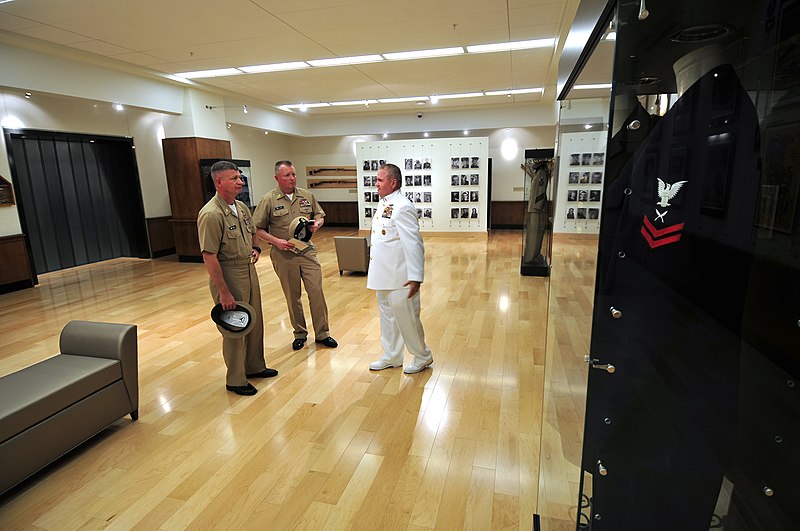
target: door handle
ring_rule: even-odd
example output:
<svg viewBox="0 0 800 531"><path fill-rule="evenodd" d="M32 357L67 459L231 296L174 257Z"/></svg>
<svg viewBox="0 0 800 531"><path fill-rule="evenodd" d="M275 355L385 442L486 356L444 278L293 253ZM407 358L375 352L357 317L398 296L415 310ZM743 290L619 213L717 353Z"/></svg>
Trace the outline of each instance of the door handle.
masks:
<svg viewBox="0 0 800 531"><path fill-rule="evenodd" d="M585 355L585 362L590 364L591 368L603 370L611 374L615 373L616 369L613 364L600 364L598 359L592 359L589 355Z"/></svg>

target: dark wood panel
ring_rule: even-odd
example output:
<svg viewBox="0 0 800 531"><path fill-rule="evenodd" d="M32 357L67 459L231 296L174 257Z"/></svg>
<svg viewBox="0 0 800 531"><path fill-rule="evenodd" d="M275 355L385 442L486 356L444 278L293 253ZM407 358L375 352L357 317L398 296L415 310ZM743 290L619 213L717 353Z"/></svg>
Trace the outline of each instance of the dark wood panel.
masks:
<svg viewBox="0 0 800 531"><path fill-rule="evenodd" d="M525 202L521 200L517 201L492 201L491 206L490 228L522 228L524 222Z"/></svg>
<svg viewBox="0 0 800 531"><path fill-rule="evenodd" d="M0 237L0 271L0 293L32 287L36 282L36 278L31 270L24 235L20 234L16 235Z"/></svg>
<svg viewBox="0 0 800 531"><path fill-rule="evenodd" d="M203 185L200 170L199 160L205 158L231 158L231 149L229 141L191 137L193 138L172 138L164 139L162 145L164 153L165 167L172 214L173 219L189 220L195 219L198 212L205 203Z"/></svg>
<svg viewBox="0 0 800 531"><path fill-rule="evenodd" d="M347 226L358 227L358 202L324 202L320 201L319 203L325 212L325 224L332 226Z"/></svg>
<svg viewBox="0 0 800 531"><path fill-rule="evenodd" d="M188 220L178 220L172 219L171 221L175 242L175 247L180 261L198 262L202 260L196 221Z"/></svg>
<svg viewBox="0 0 800 531"><path fill-rule="evenodd" d="M176 253L175 240L169 216L162 216L164 217L148 218L147 223L149 242L150 257L154 258L171 254Z"/></svg>

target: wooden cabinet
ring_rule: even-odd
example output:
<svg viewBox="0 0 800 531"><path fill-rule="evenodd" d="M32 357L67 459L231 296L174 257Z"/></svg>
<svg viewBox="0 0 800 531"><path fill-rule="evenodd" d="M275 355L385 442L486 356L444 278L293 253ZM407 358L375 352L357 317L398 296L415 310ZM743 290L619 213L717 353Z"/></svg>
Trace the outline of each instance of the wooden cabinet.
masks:
<svg viewBox="0 0 800 531"><path fill-rule="evenodd" d="M197 262L202 261L196 223L198 212L206 202L205 195L205 187L202 179L200 160L214 158L231 158L230 141L193 137L164 139L162 143L172 216L171 222L175 243L176 252L180 261L188 261Z"/></svg>

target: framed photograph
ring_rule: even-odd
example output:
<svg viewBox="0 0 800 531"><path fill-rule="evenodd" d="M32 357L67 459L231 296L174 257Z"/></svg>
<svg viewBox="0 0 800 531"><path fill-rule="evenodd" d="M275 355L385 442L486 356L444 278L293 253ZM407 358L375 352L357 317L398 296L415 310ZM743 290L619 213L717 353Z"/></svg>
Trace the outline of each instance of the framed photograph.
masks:
<svg viewBox="0 0 800 531"><path fill-rule="evenodd" d="M422 164L420 160L419 159L415 159L414 161L414 165L413 170L422 169Z"/></svg>
<svg viewBox="0 0 800 531"><path fill-rule="evenodd" d="M580 207L576 209L576 218L579 219L586 219L587 214L587 210L588 209Z"/></svg>
<svg viewBox="0 0 800 531"><path fill-rule="evenodd" d="M592 160L592 165L598 166L599 165L604 165L605 157L605 153L593 153Z"/></svg>
<svg viewBox="0 0 800 531"><path fill-rule="evenodd" d="M420 208L416 209L416 214L418 219L420 219L423 217L423 213L422 209L418 209Z"/></svg>
<svg viewBox="0 0 800 531"><path fill-rule="evenodd" d="M479 174L470 174L470 179L469 181L471 186L478 186L479 184Z"/></svg>
<svg viewBox="0 0 800 531"><path fill-rule="evenodd" d="M464 191L462 192L461 193L461 202L469 202L470 200L470 194L468 191Z"/></svg>
<svg viewBox="0 0 800 531"><path fill-rule="evenodd" d="M426 208L424 209L423 210L423 217L426 219L432 219L432 209L430 208Z"/></svg>
<svg viewBox="0 0 800 531"><path fill-rule="evenodd" d="M723 141L718 140L709 144L706 151L707 157L706 171L702 179L701 212L718 217L722 217L725 211L727 199L728 188L727 184L731 176L732 169L729 162L733 133L728 133L728 137ZM682 196L680 195L670 202L674 204L678 203ZM672 171L673 161L670 160L670 175L673 175ZM674 183L685 179L676 179L669 182ZM685 156L682 162L685 166Z"/></svg>
<svg viewBox="0 0 800 531"><path fill-rule="evenodd" d="M414 182L414 186L422 186L422 176L420 175L414 175L413 182Z"/></svg>
<svg viewBox="0 0 800 531"><path fill-rule="evenodd" d="M419 192L415 192L414 195L414 202L417 203L421 203L422 201L422 194Z"/></svg>
<svg viewBox="0 0 800 531"><path fill-rule="evenodd" d="M413 176L409 175L406 175L405 178L405 186L413 186Z"/></svg>
<svg viewBox="0 0 800 531"><path fill-rule="evenodd" d="M580 175L579 183L582 184L588 184L590 181L590 172L582 172Z"/></svg>
<svg viewBox="0 0 800 531"><path fill-rule="evenodd" d="M451 175L451 186L458 186L460 182L459 175Z"/></svg>
<svg viewBox="0 0 800 531"><path fill-rule="evenodd" d="M602 172L592 172L590 180L591 184L601 184L602 182Z"/></svg>
<svg viewBox="0 0 800 531"><path fill-rule="evenodd" d="M423 186L431 186L432 184L432 176L430 175L423 175Z"/></svg>
<svg viewBox="0 0 800 531"><path fill-rule="evenodd" d="M460 167L463 168L469 168L470 166L470 161L469 157L461 157L460 162Z"/></svg>
<svg viewBox="0 0 800 531"><path fill-rule="evenodd" d="M472 219L477 219L478 217L478 208L476 207L472 207L470 217Z"/></svg>
<svg viewBox="0 0 800 531"><path fill-rule="evenodd" d="M589 202L599 202L601 199L601 191L599 190L590 190L589 193Z"/></svg>
<svg viewBox="0 0 800 531"><path fill-rule="evenodd" d="M455 192L451 192L451 202L459 202L460 194L458 191L453 191Z"/></svg>
<svg viewBox="0 0 800 531"><path fill-rule="evenodd" d="M576 166L580 165L581 155L579 154L574 153L569 155L569 165L572 166Z"/></svg>
<svg viewBox="0 0 800 531"><path fill-rule="evenodd" d="M568 183L571 184L578 184L579 180L579 172L569 172L568 177Z"/></svg>
<svg viewBox="0 0 800 531"><path fill-rule="evenodd" d="M423 202L426 203L430 203L432 199L432 193L430 192L424 192L423 195Z"/></svg>
<svg viewBox="0 0 800 531"><path fill-rule="evenodd" d="M431 169L432 167L432 163L430 158L425 158L423 161L423 169Z"/></svg>
<svg viewBox="0 0 800 531"><path fill-rule="evenodd" d="M363 176L363 183L364 187L370 187L371 185L371 181L370 176Z"/></svg>
<svg viewBox="0 0 800 531"><path fill-rule="evenodd" d="M372 208L370 207L366 207L365 210L365 217L367 218L371 218L372 216Z"/></svg>
<svg viewBox="0 0 800 531"><path fill-rule="evenodd" d="M371 181L371 186L375 187L377 182L377 176L374 175L370 177Z"/></svg>
<svg viewBox="0 0 800 531"><path fill-rule="evenodd" d="M464 219L468 219L469 217L469 208L465 207L462 207L461 210L461 218Z"/></svg>
<svg viewBox="0 0 800 531"><path fill-rule="evenodd" d="M762 197L761 202L764 207L764 211L759 208L757 219L765 221L771 218L771 224L769 228L782 232L791 234L794 229L793 224L796 217L797 206L800 195L800 169L797 164L797 155L800 151L800 136L795 125L790 126L766 128L762 131L765 149L762 155ZM768 191L768 197L763 197L766 186ZM774 207L774 215L770 212Z"/></svg>
<svg viewBox="0 0 800 531"><path fill-rule="evenodd" d="M471 157L470 162L470 168L479 168L479 157Z"/></svg>
<svg viewBox="0 0 800 531"><path fill-rule="evenodd" d="M370 162L372 171L377 171L379 167L378 162L378 160L371 160Z"/></svg>
<svg viewBox="0 0 800 531"><path fill-rule="evenodd" d="M370 162L369 160L365 160L363 163L362 169L365 171L369 171L371 167Z"/></svg>
<svg viewBox="0 0 800 531"><path fill-rule="evenodd" d="M367 204L368 203L372 202L372 193L370 192L364 192L364 200Z"/></svg>
<svg viewBox="0 0 800 531"><path fill-rule="evenodd" d="M459 217L459 208L451 208L451 219L458 219Z"/></svg>
<svg viewBox="0 0 800 531"><path fill-rule="evenodd" d="M413 159L409 158L405 158L407 159L404 159L404 167L406 170L410 170L413 169Z"/></svg>
<svg viewBox="0 0 800 531"><path fill-rule="evenodd" d="M372 202L375 203L379 202L380 200L380 196L378 192L372 192Z"/></svg>
<svg viewBox="0 0 800 531"><path fill-rule="evenodd" d="M588 191L586 190L579 190L578 193L578 201L580 202L584 202L588 200Z"/></svg>
<svg viewBox="0 0 800 531"><path fill-rule="evenodd" d="M573 207L569 207L567 211L566 216L567 219L574 220L575 218L575 208Z"/></svg>
<svg viewBox="0 0 800 531"><path fill-rule="evenodd" d="M583 153L581 156L581 165L591 165L592 157L592 153Z"/></svg>
<svg viewBox="0 0 800 531"><path fill-rule="evenodd" d="M477 191L470 191L470 202L477 202L479 201L478 196L479 198L479 192Z"/></svg>
<svg viewBox="0 0 800 531"><path fill-rule="evenodd" d="M599 219L599 208L588 208L588 219L593 220L591 219L595 220Z"/></svg>
<svg viewBox="0 0 800 531"><path fill-rule="evenodd" d="M573 202L577 201L577 190L568 190L567 193L567 201L569 202Z"/></svg>
<svg viewBox="0 0 800 531"><path fill-rule="evenodd" d="M413 192L407 192L409 191L405 192L406 198L411 202L413 202Z"/></svg>
<svg viewBox="0 0 800 531"><path fill-rule="evenodd" d="M463 174L460 177L460 184L463 186L468 186L469 184L469 180L467 175Z"/></svg>
<svg viewBox="0 0 800 531"><path fill-rule="evenodd" d="M379 164L379 168L385 165L386 161L383 159L379 159L378 164Z"/></svg>
<svg viewBox="0 0 800 531"><path fill-rule="evenodd" d="M460 159L457 157L452 157L451 160L451 169L460 169Z"/></svg>

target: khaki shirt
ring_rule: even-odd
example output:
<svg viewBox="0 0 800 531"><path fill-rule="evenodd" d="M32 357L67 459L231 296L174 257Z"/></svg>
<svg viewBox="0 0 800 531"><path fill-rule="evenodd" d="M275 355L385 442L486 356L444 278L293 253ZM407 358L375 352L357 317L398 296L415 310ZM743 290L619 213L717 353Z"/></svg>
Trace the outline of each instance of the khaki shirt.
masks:
<svg viewBox="0 0 800 531"><path fill-rule="evenodd" d="M242 201L235 201L237 215L233 212L222 197L218 193L199 211L197 222L199 239L201 251L216 254L220 263L235 260L250 260L252 245L252 236L256 231L256 227L252 220L249 209Z"/></svg>
<svg viewBox="0 0 800 531"><path fill-rule="evenodd" d="M277 238L288 240L293 237L289 229L291 221L301 215L309 220L325 217L325 212L317 202L313 194L306 189L296 187L292 201L277 187L268 193L262 196L253 215L253 220L258 228L262 228Z"/></svg>

